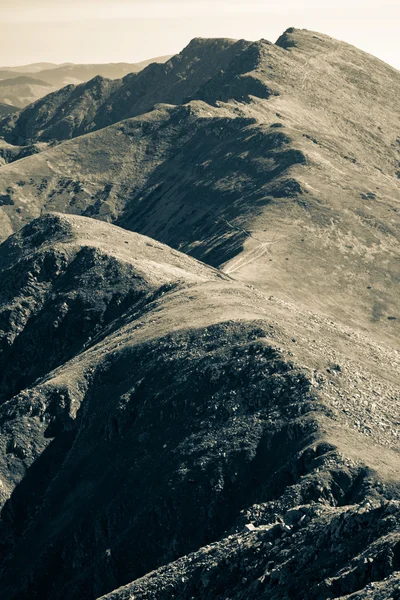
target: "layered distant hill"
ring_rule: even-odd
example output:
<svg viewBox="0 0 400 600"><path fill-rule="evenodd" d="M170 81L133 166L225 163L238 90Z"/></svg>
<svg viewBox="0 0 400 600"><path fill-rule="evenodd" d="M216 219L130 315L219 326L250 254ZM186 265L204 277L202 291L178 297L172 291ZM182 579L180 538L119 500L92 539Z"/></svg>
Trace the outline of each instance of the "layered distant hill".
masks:
<svg viewBox="0 0 400 600"><path fill-rule="evenodd" d="M116 600L383 600L399 598L400 574L400 109L400 73L374 57L323 34L290 28L273 44L265 40L196 39L172 59L115 80L98 76L83 84L66 86L0 122L0 284L0 600L66 600L70 598Z"/></svg>
<svg viewBox="0 0 400 600"><path fill-rule="evenodd" d="M8 105L21 108L30 104L39 98L55 90L55 88L49 83L31 76L21 75L11 79L0 79L0 98L2 103Z"/></svg>
<svg viewBox="0 0 400 600"><path fill-rule="evenodd" d="M0 118L7 115L11 114L18 111L19 110L17 107L7 104L0 103Z"/></svg>
<svg viewBox="0 0 400 600"><path fill-rule="evenodd" d="M13 104L20 108L24 107L52 91L71 84L78 84L88 81L98 75L112 79L119 79L130 73L137 73L152 62L161 63L167 61L170 57L164 56L136 63L85 64L80 65L69 63L58 65L47 63L38 63L26 66L16 67L0 67L0 102L7 104Z"/></svg>
<svg viewBox="0 0 400 600"><path fill-rule="evenodd" d="M21 73L36 73L45 70L49 70L68 65L72 65L74 63L67 63L59 64L48 62L38 62L36 63L31 63L27 65L11 66L13 67L6 66L0 67L0 72L5 71L9 72L11 74L15 72L19 74Z"/></svg>

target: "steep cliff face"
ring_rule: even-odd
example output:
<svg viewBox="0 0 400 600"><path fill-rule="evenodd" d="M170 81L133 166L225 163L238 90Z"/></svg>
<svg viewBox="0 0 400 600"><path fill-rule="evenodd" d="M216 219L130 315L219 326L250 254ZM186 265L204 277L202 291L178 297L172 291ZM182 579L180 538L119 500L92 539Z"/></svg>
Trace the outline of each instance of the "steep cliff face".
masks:
<svg viewBox="0 0 400 600"><path fill-rule="evenodd" d="M262 294L201 263L148 238L88 218L54 215L36 220L0 246L2 371L0 419L2 502L0 547L2 551L0 598L95 598L165 565L169 565L113 594L113 598L191 597L222 598L228 592L236 598L294 594L298 586L307 586L308 598L332 598L392 576L398 565L398 443L393 425L398 417L398 366L392 356L392 373L382 379L378 368L389 356L385 350L350 330ZM308 562L316 560L320 568L311 572Z"/></svg>

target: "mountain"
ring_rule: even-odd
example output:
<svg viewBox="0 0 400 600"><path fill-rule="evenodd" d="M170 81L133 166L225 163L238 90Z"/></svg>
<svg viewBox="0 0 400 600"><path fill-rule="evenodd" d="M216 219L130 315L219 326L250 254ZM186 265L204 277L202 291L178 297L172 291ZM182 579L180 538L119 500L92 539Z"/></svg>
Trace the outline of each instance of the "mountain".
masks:
<svg viewBox="0 0 400 600"><path fill-rule="evenodd" d="M19 109L16 107L11 105L0 103L0 118L7 115L11 114L18 111Z"/></svg>
<svg viewBox="0 0 400 600"><path fill-rule="evenodd" d="M355 332L263 294L154 240L92 219L68 215L46 215L23 228L0 246L1 383L0 397L2 505L0 599L96 597L124 585L109 598L223 598L293 597L302 588L304 599L337 598L381 581L387 595L400 581L398 441L393 427L399 410L391 400L399 393L399 364L387 350ZM381 378L379 367L390 359L391 369Z"/></svg>
<svg viewBox="0 0 400 600"><path fill-rule="evenodd" d="M0 88L5 88L14 85L28 84L36 85L40 85L44 86L47 85L45 81L29 76L19 76L15 78L8 80L0 80Z"/></svg>
<svg viewBox="0 0 400 600"><path fill-rule="evenodd" d="M11 71L4 68L0 68L0 79L2 82L6 80L11 80L21 78L21 77L26 78L34 79L35 80L40 78L40 72L35 73L20 71ZM45 80L41 79L42 83ZM45 83L49 83L46 80Z"/></svg>
<svg viewBox="0 0 400 600"><path fill-rule="evenodd" d="M38 73L45 70L55 69L72 63L57 64L48 62L39 62L37 63L32 63L27 65L23 65L11 67L4 66L0 68L0 72L5 71L12 73L16 72L17 73Z"/></svg>
<svg viewBox="0 0 400 600"><path fill-rule="evenodd" d="M275 42L195 39L173 59L115 81L98 77L83 85L66 87L1 122L0 159L0 323L0 600L64 600L72 596L88 600L194 600L367 600L400 597L400 388L399 331L400 73L366 53L322 34L290 28Z"/></svg>
<svg viewBox="0 0 400 600"><path fill-rule="evenodd" d="M32 105L16 119L9 119L0 124L0 132L10 143L25 143L34 141L63 140L94 130L147 111L159 102L181 104L192 98L217 99L219 87L213 95L212 87L214 77L220 77L221 68L229 67L226 77L237 90L232 89L233 97L241 98L240 81L241 74L248 73L245 82L247 92L259 92L262 96L271 94L268 88L264 89L262 83L247 72L252 70L257 60L257 53L250 42L229 40L208 40L194 39L183 52L164 64L153 63L137 74L131 74L122 79L111 82L106 79L99 77L79 86L69 86ZM86 114L88 101L91 106L90 114Z"/></svg>
<svg viewBox="0 0 400 600"><path fill-rule="evenodd" d="M73 83L81 83L90 79L98 75L108 78L115 79L121 78L126 75L133 72L138 72L152 63L163 63L168 61L172 55L165 55L134 63L121 62L119 63L107 63L83 64L65 63L61 64L47 63L34 63L30 65L17 66L13 67L0 67L0 79L16 77L23 75L34 74L51 84L60 87Z"/></svg>
<svg viewBox="0 0 400 600"><path fill-rule="evenodd" d="M164 63L172 57L170 56L163 56L154 58L137 63L125 63L93 64L69 64L46 70L40 71L40 77L49 83L59 88L71 84L77 84L85 82L97 76L112 79L119 79L130 73L137 73L152 63Z"/></svg>
<svg viewBox="0 0 400 600"><path fill-rule="evenodd" d="M64 89L2 122L7 140L22 143L39 138L52 140L77 134L139 111L149 112L66 142L27 159L2 167L0 181L2 198L1 223L4 238L44 210L70 212L107 220L152 237L192 255L266 291L329 315L399 347L398 281L400 150L398 140L400 72L347 44L313 32L292 29L275 44L262 41L256 43L221 40L194 40L182 53L164 65L152 65L140 73L115 82L98 78L82 87Z"/></svg>
<svg viewBox="0 0 400 600"><path fill-rule="evenodd" d="M71 63L67 63L60 65L55 65L43 63L34 64L27 67L0 67L0 84L4 84L5 80L9 81L8 85L12 85L9 80L13 79L18 80L22 78L39 79L52 88L43 93L39 90L36 91L36 96L30 101L33 102L53 91L71 84L78 84L83 83L98 76L104 77L110 79L119 79L130 73L137 73L152 63L163 63L170 59L170 56L161 56L135 63L84 64L78 65ZM18 106L27 106L26 103ZM0 95L2 91L0 87Z"/></svg>
<svg viewBox="0 0 400 600"><path fill-rule="evenodd" d="M171 56L162 56L137 63L119 63L84 65L77 65L70 63L46 66L46 62L32 65L28 69L16 67L8 69L4 67L0 67L0 102L7 104L14 104L20 108L24 107L47 95L56 90L71 84L79 84L99 76L111 79L119 79L130 73L137 73L152 63L162 63L168 60ZM6 113L0 113L0 117Z"/></svg>
<svg viewBox="0 0 400 600"><path fill-rule="evenodd" d="M2 104L4 104L20 108L25 107L33 102L38 98L43 96L55 90L55 88L45 81L28 75L22 75L9 79L0 79L0 100Z"/></svg>

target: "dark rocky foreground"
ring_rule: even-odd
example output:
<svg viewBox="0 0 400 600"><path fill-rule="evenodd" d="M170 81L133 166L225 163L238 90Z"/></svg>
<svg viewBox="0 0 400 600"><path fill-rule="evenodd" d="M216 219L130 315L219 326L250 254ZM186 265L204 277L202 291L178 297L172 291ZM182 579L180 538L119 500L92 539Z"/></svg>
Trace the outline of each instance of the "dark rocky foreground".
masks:
<svg viewBox="0 0 400 600"><path fill-rule="evenodd" d="M30 224L0 247L1 355L2 368L0 421L2 502L0 599L98 598L109 591L112 599L139 598L305 598L397 598L400 566L398 451L395 424L398 419L398 365L392 360L392 376L382 381L375 368L387 359L384 349L348 330L271 298L151 239L82 217L47 216Z"/></svg>

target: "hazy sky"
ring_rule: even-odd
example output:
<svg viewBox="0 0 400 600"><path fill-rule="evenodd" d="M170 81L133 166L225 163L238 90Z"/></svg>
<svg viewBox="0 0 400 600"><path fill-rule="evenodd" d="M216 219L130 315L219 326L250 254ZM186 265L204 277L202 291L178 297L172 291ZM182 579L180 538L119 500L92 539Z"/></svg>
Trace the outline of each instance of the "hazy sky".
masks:
<svg viewBox="0 0 400 600"><path fill-rule="evenodd" d="M194 37L224 37L254 39L264 38L274 41L289 26L311 29L342 39L371 53L400 69L400 0L263 0L174 0L79 0L62 1L56 0L0 0L0 66L15 65L40 61L59 62L133 62L156 56L178 52Z"/></svg>

